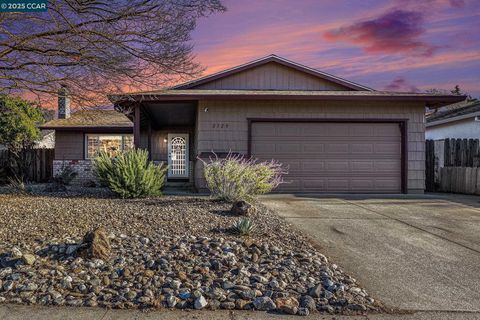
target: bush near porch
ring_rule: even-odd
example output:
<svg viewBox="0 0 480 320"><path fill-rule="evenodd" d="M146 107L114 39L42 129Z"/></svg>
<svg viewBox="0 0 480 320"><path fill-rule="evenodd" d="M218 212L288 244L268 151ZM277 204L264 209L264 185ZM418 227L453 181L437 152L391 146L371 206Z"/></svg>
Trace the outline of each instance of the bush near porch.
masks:
<svg viewBox="0 0 480 320"><path fill-rule="evenodd" d="M252 200L258 195L267 193L273 190L284 181L282 178L286 172L281 163L274 160L262 162L258 162L253 158L248 159L240 155L234 155L230 154L224 159L216 158L204 163L204 171L207 187L215 198L232 202L242 200Z"/></svg>
<svg viewBox="0 0 480 320"><path fill-rule="evenodd" d="M162 164L157 165L148 160L148 151L139 149L132 149L122 153L119 153L116 157L112 158L105 152L100 153L98 157L94 159L94 171L101 184L105 185L114 193L121 198L136 198L152 196L158 196L162 194L161 190L164 184L167 167Z"/></svg>

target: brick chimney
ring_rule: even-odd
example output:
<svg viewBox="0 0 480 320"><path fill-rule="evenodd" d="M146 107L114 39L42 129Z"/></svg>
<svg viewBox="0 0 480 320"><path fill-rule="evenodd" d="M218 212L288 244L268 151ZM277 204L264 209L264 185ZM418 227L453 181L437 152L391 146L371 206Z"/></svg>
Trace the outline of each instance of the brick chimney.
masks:
<svg viewBox="0 0 480 320"><path fill-rule="evenodd" d="M61 87L58 92L58 119L66 119L70 117L70 100L68 87L65 85L61 85Z"/></svg>

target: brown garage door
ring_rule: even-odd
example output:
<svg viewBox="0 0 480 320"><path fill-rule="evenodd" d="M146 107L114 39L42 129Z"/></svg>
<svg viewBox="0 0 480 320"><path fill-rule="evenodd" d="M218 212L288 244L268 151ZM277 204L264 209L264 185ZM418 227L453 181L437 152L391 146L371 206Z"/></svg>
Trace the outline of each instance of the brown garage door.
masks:
<svg viewBox="0 0 480 320"><path fill-rule="evenodd" d="M335 123L283 122L252 122L251 153L253 157L263 160L275 159L289 167L289 173L285 178L286 183L281 186L277 191L308 192L345 192L358 193L365 192L394 193L401 192L401 131L398 123Z"/></svg>

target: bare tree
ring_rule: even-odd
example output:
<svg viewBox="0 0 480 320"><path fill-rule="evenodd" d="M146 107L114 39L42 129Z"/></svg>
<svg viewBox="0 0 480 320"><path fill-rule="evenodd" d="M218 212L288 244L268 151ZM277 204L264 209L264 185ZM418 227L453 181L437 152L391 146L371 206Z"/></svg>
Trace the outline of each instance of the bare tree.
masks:
<svg viewBox="0 0 480 320"><path fill-rule="evenodd" d="M107 93L129 91L127 90L158 88L175 81L191 78L201 72L201 68L194 60L190 33L195 28L197 19L225 9L218 0L48 0L48 12L0 13L0 93L16 93L28 91L34 94L40 99L48 99L55 95L61 84L68 85L75 104L90 105L103 102Z"/></svg>

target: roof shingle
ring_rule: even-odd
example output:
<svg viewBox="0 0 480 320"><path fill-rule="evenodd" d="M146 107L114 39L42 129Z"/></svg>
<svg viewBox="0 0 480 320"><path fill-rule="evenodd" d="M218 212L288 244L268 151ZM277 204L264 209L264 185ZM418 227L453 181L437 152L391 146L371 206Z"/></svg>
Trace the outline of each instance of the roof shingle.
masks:
<svg viewBox="0 0 480 320"><path fill-rule="evenodd" d="M114 110L82 110L74 113L67 119L54 119L42 125L41 128L46 129L51 129L69 127L76 127L80 128L84 127L127 128L133 128L133 123L129 118L123 114Z"/></svg>

